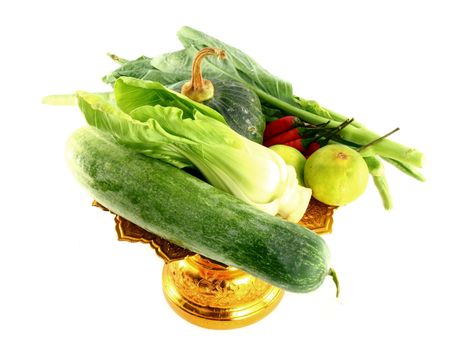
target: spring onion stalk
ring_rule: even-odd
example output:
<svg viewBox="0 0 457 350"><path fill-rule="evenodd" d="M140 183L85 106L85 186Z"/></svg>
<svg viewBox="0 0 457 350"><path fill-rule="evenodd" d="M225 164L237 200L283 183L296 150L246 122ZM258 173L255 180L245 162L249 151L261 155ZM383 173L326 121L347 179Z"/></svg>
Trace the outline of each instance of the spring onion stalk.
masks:
<svg viewBox="0 0 457 350"><path fill-rule="evenodd" d="M335 112L321 106L317 102L313 100L309 100L299 97L295 97L296 100L301 107L305 110L312 113L328 119L329 120L334 120L340 122L344 122L351 119L347 117ZM352 120L351 125L361 129L365 127L359 122L353 119Z"/></svg>
<svg viewBox="0 0 457 350"><path fill-rule="evenodd" d="M382 163L379 157L369 156L371 157L363 157L368 167L370 174L372 175L373 181L380 195L385 209L389 210L393 208L393 203L391 195L389 189L386 177L384 175L384 168Z"/></svg>
<svg viewBox="0 0 457 350"><path fill-rule="evenodd" d="M376 187L377 188L382 200L384 208L387 210L391 210L393 207L393 203L389 189L386 177L384 175L382 176L373 176L373 181Z"/></svg>
<svg viewBox="0 0 457 350"><path fill-rule="evenodd" d="M390 158L401 162L411 166L422 167L423 159L422 153L418 151L395 142L388 139L385 139L370 147L372 154L376 154L380 156ZM255 91L261 99L269 103L282 109L288 113L294 115L311 124L320 124L328 122L328 127L338 127L339 121L332 120L315 114L296 106L294 106L266 93L260 89L255 88ZM371 142L379 138L379 135L364 128L359 128L349 125L340 132L341 138L349 142L362 146Z"/></svg>
<svg viewBox="0 0 457 350"><path fill-rule="evenodd" d="M337 120L342 121L349 119L349 118L331 110L327 109L326 109L333 119ZM363 124L356 120L354 120L351 124L356 127L361 128L365 128L365 126Z"/></svg>
<svg viewBox="0 0 457 350"><path fill-rule="evenodd" d="M380 176L384 175L384 168L382 163L379 159L378 157L370 156L368 157L364 157L364 159L368 167L370 173L374 176Z"/></svg>

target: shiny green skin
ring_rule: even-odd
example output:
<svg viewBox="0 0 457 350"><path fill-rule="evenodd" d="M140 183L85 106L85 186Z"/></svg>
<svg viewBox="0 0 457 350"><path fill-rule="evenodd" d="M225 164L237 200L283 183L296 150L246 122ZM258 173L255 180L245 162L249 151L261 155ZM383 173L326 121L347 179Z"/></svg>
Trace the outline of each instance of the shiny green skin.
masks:
<svg viewBox="0 0 457 350"><path fill-rule="evenodd" d="M211 80L214 88L214 96L202 103L219 112L224 118L230 127L239 134L257 143L262 143L264 130L266 125L266 120L263 114L260 101L256 93L241 83L234 81L229 81ZM180 82L168 87L178 92L181 92L181 87L186 82Z"/></svg>
<svg viewBox="0 0 457 350"><path fill-rule="evenodd" d="M76 131L69 139L66 153L68 163L75 177L99 203L143 228L192 251L230 266L236 267L279 287L293 292L308 292L320 287L329 270L329 252L324 240L306 228L262 212L229 194L218 189L182 170L165 163L134 152L118 144L109 136L91 127L86 127Z"/></svg>

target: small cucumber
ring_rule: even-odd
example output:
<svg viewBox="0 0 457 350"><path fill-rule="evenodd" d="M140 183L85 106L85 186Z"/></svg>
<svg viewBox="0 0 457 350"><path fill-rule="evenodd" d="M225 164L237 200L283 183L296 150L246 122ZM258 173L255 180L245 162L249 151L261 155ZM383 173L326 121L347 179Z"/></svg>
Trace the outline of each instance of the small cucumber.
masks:
<svg viewBox="0 0 457 350"><path fill-rule="evenodd" d="M262 212L252 207L240 200L179 169L165 163L134 152L116 143L110 136L90 127L86 127L76 131L70 138L67 145L66 156L71 169L77 179L99 203L143 228L185 248L228 265L236 267L279 287L293 292L309 292L319 287L327 275L333 275L333 270L329 268L329 252L324 240L309 229Z"/></svg>

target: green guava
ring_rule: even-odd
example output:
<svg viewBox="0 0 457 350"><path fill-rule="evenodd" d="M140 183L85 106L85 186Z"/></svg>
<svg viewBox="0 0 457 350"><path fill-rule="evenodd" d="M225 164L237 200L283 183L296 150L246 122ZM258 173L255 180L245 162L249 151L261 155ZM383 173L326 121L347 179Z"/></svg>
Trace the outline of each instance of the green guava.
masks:
<svg viewBox="0 0 457 350"><path fill-rule="evenodd" d="M322 202L329 205L340 206L347 204L355 200L365 191L368 181L369 170L362 156L355 150L344 145L336 144L332 144L323 147L314 152L306 161L304 172L304 182L306 186L311 188L313 197Z"/></svg>
<svg viewBox="0 0 457 350"><path fill-rule="evenodd" d="M269 147L269 148L277 153L285 162L285 163L294 167L296 172L297 178L299 185L304 186L304 179L303 181L304 174L304 168L306 159L302 153L296 149L290 146L277 144Z"/></svg>

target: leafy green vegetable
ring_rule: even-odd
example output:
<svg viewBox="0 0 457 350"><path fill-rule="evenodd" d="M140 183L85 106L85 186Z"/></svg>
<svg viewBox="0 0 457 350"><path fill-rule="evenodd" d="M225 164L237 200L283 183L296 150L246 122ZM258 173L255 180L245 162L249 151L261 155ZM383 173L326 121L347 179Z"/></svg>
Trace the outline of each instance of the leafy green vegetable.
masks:
<svg viewBox="0 0 457 350"><path fill-rule="evenodd" d="M175 166L180 168L192 166L192 163L185 157L179 154L174 146L168 142L167 135L153 119L143 121L139 120L135 120L115 106L109 103L102 97L89 93L80 91L77 92L78 104L80 109L84 115L88 124L112 135L119 143L135 150L149 156L160 159ZM177 108L169 107L163 107L159 105L154 107L157 113L166 117L174 113L182 115L183 112Z"/></svg>
<svg viewBox="0 0 457 350"><path fill-rule="evenodd" d="M151 58L143 56L133 61L128 61L111 73L103 77L103 81L108 84L114 84L117 79L124 76L136 78L144 80L156 81L164 85L169 85L188 78L188 74L182 70L176 70L173 72L164 72L158 69L151 64Z"/></svg>
<svg viewBox="0 0 457 350"><path fill-rule="evenodd" d="M79 105L89 124L112 135L119 143L151 157L165 161L179 167L194 166L199 169L209 182L215 186L234 195L257 208L274 215L278 214L288 220L298 222L306 209L310 196L309 190L298 185L294 168L287 166L281 158L273 151L241 136L212 115L207 115L199 104L188 104L186 99L154 82L148 82L130 78L119 78L115 85L115 95L120 109L98 96L83 92L78 93Z"/></svg>
<svg viewBox="0 0 457 350"><path fill-rule="evenodd" d="M166 116L179 115L183 125L185 119L195 120L198 114L225 124L226 121L243 135L249 136L242 130L254 130L248 118L238 118L235 112L231 116L233 101L240 111L245 111L237 102L241 94L222 94L224 98L230 95L231 104L200 104L170 90L181 86L191 73L195 53L210 48L224 52L228 59L223 61L209 57L205 65L205 77L223 84L229 81L241 84L248 90L256 94L261 103L260 108L257 101L252 107L256 114L258 120L269 122L288 115L296 116L311 124L335 128L350 118L319 105L316 101L304 99L294 95L291 84L271 74L242 51L204 33L189 27L183 27L177 34L184 47L182 50L164 54L154 58L142 56L132 62L109 53L112 59L120 64L120 67L103 78L105 82L114 86L117 103L124 113L115 107L114 93L99 93L98 96L80 93L79 104L89 122L94 123L104 130L116 135L119 142L180 167L193 166L204 168L205 164L198 165L198 159L183 151L185 142L181 142L182 150L170 141L183 136L165 132L150 114ZM390 163L406 174L420 181L425 181L424 176L416 168L422 166L423 154L417 150L383 138L351 118L351 123L331 138L330 143L340 143L359 150L367 162L386 209L392 206L390 197L380 158ZM47 95L42 103L56 105L75 105L76 95ZM212 178L219 187L233 191L228 179L220 180L224 174L216 172L209 166L205 173L208 179ZM283 205L292 209L291 203L298 198L304 199L302 188L283 196L282 204L275 203L277 209ZM261 127L256 130L253 140L261 140ZM152 133L149 125L154 125ZM152 139L155 146L149 145ZM278 210L283 217L284 211ZM127 124L118 121L127 120ZM241 125L232 122L240 121ZM302 197L296 194L301 191ZM212 159L217 163L217 157ZM203 153L204 157L211 158ZM295 188L289 184L289 188Z"/></svg>
<svg viewBox="0 0 457 350"><path fill-rule="evenodd" d="M226 44L219 40L197 30L184 26L177 34L184 46L184 50L166 54L152 59L149 64L155 69L155 79L162 82L172 74L177 74L183 72L190 73L193 54L205 47L218 47L225 51L229 59L222 61L209 58L205 68L206 75L209 79L236 80L244 83L256 93L264 104L282 111L286 114L294 115L312 124L323 124L329 121L328 127L336 127L345 117L337 113L309 103L304 108L299 98L293 95L292 86L288 83L274 76L259 65L251 58L240 50ZM422 166L423 155L418 151L387 139L385 139L369 148L372 154L392 159L408 166L417 167ZM367 144L379 137L379 135L365 128L360 123L356 122L342 130L340 134L343 140L360 146ZM147 75L143 66L134 72L135 76Z"/></svg>
<svg viewBox="0 0 457 350"><path fill-rule="evenodd" d="M175 74L179 72L183 72L185 74L185 78L180 80L188 80L192 70L192 65L195 54L198 50L192 49L184 49L174 52L166 53L154 58L151 58L151 65L162 72L168 74ZM207 67L205 65L205 75L214 78L218 78L222 77L221 73L213 70L208 71ZM209 58L205 63L211 62L215 62L220 61L216 58Z"/></svg>
<svg viewBox="0 0 457 350"><path fill-rule="evenodd" d="M116 81L114 88L116 101L120 109L127 113L141 106L154 105L159 104L163 106L174 107L180 108L184 114L184 117L191 117L196 110L225 124L225 118L219 113L213 109L203 104L194 101L187 97L172 90L166 88L158 82L148 81L133 78L123 77Z"/></svg>

